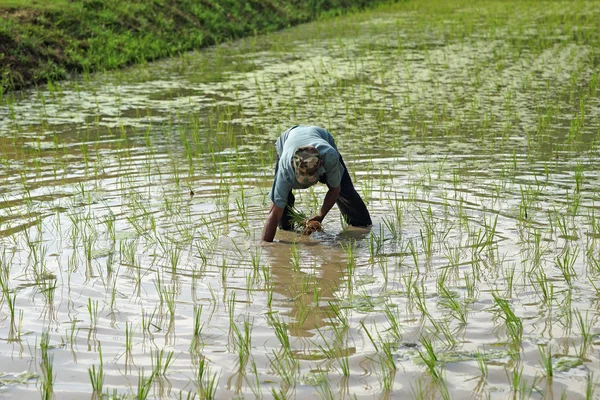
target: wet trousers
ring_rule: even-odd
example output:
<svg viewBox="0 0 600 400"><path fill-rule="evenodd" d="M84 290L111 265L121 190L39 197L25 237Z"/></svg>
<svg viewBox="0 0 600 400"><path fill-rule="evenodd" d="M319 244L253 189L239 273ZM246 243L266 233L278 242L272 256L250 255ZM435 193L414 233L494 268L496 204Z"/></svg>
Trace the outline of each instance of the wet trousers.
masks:
<svg viewBox="0 0 600 400"><path fill-rule="evenodd" d="M345 220L349 225L361 227L372 225L370 215L363 200L355 189L351 180L350 176L341 156L340 157L340 162L344 169L341 181L341 188L339 196L336 202L337 206ZM287 199L287 203L279 223L279 228L285 230L290 230L294 229L290 212L294 206L295 198L291 190ZM326 174L323 174L318 181L325 184L327 179ZM275 175L277 175L278 165L277 161L275 169Z"/></svg>

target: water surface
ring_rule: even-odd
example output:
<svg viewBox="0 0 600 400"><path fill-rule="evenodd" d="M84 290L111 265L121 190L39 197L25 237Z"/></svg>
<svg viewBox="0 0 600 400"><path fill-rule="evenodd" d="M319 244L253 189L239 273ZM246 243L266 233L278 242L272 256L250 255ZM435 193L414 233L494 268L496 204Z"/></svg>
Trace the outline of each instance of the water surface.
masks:
<svg viewBox="0 0 600 400"><path fill-rule="evenodd" d="M89 369L105 373L103 391L111 397L143 396L146 382L149 397L273 398L350 397L552 398L580 398L598 392L600 331L597 324L600 287L598 142L600 131L598 79L600 6L594 2L527 4L488 3L484 6L403 4L293 28L276 34L246 39L117 72L92 75L8 96L0 103L0 271L3 295L0 325L0 394L32 399L52 390L57 398L80 398L92 395ZM273 244L260 243L274 167L274 141L283 130L296 123L325 126L335 137L356 186L368 204L374 224L369 230L344 226L335 207L324 222L325 231L308 237L279 231ZM308 213L321 207L325 187L298 192L298 206ZM552 362L552 374L543 364L544 354Z"/></svg>

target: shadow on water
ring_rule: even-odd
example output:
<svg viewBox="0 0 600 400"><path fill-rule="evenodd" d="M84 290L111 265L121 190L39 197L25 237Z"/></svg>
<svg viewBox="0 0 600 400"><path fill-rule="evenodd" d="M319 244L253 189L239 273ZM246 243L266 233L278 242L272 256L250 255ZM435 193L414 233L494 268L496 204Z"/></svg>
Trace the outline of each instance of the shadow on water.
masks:
<svg viewBox="0 0 600 400"><path fill-rule="evenodd" d="M328 325L332 316L328 303L338 301L335 295L341 282L346 279L345 256L339 247L324 247L317 244L309 244L305 242L291 243L280 242L273 246L264 246L265 254L271 267L273 279L273 291L282 297L275 303L287 309L283 314L291 318L289 329L291 335L302 337L311 337L315 335L315 330Z"/></svg>

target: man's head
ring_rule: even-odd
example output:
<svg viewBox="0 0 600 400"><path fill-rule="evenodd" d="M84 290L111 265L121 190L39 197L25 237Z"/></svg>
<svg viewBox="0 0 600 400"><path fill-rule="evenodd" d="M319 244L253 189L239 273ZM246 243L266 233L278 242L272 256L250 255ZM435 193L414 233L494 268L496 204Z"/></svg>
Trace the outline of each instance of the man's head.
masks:
<svg viewBox="0 0 600 400"><path fill-rule="evenodd" d="M308 187L318 182L319 179L319 175L318 171L322 164L319 152L314 146L303 146L296 149L292 162L293 168L294 168L297 181L303 186Z"/></svg>

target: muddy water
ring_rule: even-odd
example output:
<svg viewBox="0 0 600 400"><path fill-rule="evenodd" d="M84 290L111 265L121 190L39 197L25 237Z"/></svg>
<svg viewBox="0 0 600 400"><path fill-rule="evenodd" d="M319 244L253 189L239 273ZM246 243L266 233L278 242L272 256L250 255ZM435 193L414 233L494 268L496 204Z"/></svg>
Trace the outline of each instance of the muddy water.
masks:
<svg viewBox="0 0 600 400"><path fill-rule="evenodd" d="M103 366L103 392L115 396L166 397L254 398L371 397L491 397L578 398L600 393L598 303L600 290L598 141L600 134L597 31L600 9L596 3L507 7L491 3L484 11L469 7L426 9L403 5L303 26L268 36L252 38L123 71L89 76L3 98L0 107L0 261L3 291L0 326L0 396L30 398L53 392L58 399L92 396L91 377ZM335 207L325 221L324 231L308 237L279 231L274 244L259 243L268 205L274 158L273 144L279 133L294 123L326 126L334 135L358 189L367 202L375 225L369 230L343 226ZM301 210L317 210L325 191L319 187L297 193ZM543 367L543 355L550 356L552 373Z"/></svg>

